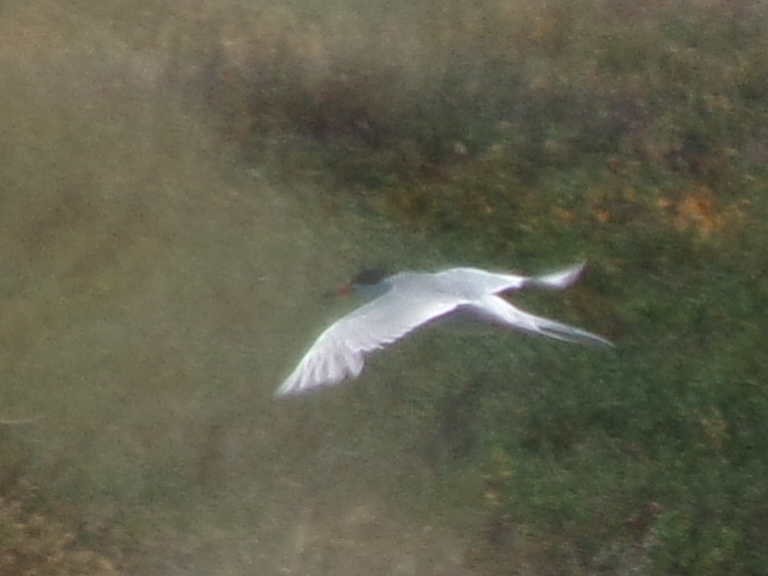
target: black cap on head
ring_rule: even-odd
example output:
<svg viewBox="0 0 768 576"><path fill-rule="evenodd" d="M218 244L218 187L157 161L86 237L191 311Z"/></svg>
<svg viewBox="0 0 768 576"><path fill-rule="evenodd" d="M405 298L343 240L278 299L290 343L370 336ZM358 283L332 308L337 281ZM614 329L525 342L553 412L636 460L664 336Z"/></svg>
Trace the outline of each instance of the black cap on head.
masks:
<svg viewBox="0 0 768 576"><path fill-rule="evenodd" d="M376 267L377 268L367 268L362 270L352 279L351 284L356 285L373 285L377 284L390 275L385 269Z"/></svg>

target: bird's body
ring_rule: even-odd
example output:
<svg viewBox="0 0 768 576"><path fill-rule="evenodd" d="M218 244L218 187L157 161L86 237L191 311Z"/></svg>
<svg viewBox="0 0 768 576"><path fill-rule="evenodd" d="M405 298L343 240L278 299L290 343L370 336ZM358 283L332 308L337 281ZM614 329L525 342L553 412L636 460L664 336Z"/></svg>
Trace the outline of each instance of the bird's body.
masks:
<svg viewBox="0 0 768 576"><path fill-rule="evenodd" d="M575 282L584 267L582 263L567 269L543 276L531 277L491 272L475 268L454 268L435 273L415 272L401 272L377 282L366 272L366 283L375 285L381 295L336 321L321 334L294 370L277 390L277 396L301 393L318 387L336 384L347 378L356 378L362 370L365 354L392 343L416 328L438 318L458 312L467 312L481 319L527 332L539 334L563 340L611 345L606 339L577 328L532 315L516 308L497 294L530 286L551 289L563 289Z"/></svg>

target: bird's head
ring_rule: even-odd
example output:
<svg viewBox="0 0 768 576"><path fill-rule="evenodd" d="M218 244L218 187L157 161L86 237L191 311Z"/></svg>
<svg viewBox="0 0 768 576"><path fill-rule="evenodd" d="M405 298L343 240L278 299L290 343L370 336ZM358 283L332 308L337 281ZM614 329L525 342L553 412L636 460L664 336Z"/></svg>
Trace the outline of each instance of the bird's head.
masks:
<svg viewBox="0 0 768 576"><path fill-rule="evenodd" d="M343 285L337 290L337 294L343 296L348 296L355 292L367 292L374 291L381 285L382 281L390 275L388 271L382 268L375 267L373 268L365 268L361 270L347 283Z"/></svg>

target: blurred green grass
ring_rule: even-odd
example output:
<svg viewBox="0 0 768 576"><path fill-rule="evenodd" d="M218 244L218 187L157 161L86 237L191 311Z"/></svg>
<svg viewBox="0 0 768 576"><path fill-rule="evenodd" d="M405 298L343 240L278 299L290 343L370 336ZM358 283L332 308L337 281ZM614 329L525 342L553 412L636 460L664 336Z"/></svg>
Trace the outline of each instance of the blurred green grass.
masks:
<svg viewBox="0 0 768 576"><path fill-rule="evenodd" d="M768 93L766 3L690 0L672 3L576 2L393 3L361 6L343 1L162 3L145 0L128 10L119 2L7 3L0 19L0 122L3 168L0 178L2 419L35 418L30 424L0 424L0 513L12 519L0 538L7 573L75 574L87 569L141 574L260 573L541 574L765 574L767 418L762 310L768 291L764 270ZM466 263L534 272L583 258L591 263L583 283L561 296L521 296L525 306L611 336L619 346L610 354L506 335L422 333L372 361L363 383L293 403L274 403L270 393L317 327L345 308L323 301L321 294L364 262L416 268ZM50 518L51 531L26 530L42 518Z"/></svg>

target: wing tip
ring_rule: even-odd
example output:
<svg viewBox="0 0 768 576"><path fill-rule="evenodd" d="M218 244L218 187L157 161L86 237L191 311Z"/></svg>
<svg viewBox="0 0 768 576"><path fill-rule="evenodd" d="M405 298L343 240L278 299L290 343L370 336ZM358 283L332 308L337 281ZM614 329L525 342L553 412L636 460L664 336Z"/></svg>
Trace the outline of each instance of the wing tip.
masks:
<svg viewBox="0 0 768 576"><path fill-rule="evenodd" d="M529 282L536 287L548 289L563 289L568 287L575 283L582 274L587 264L587 261L581 261L567 268L550 273L530 278Z"/></svg>
<svg viewBox="0 0 768 576"><path fill-rule="evenodd" d="M292 386L286 386L286 383L284 383L276 389L273 393L273 397L278 398L283 398L295 394Z"/></svg>
<svg viewBox="0 0 768 576"><path fill-rule="evenodd" d="M297 383L293 375L288 378L274 391L273 396L276 398L281 398L290 396L295 395L301 391L301 387L297 385Z"/></svg>
<svg viewBox="0 0 768 576"><path fill-rule="evenodd" d="M342 364L334 366L328 366L324 364L313 364L309 366L300 365L273 393L274 398L282 398L304 394L319 389L337 385L345 381L357 378L363 370L364 362L361 353L353 354L351 364ZM327 367L330 371L322 371Z"/></svg>

